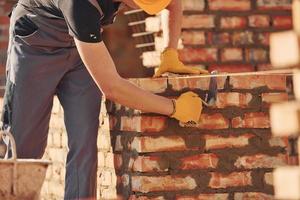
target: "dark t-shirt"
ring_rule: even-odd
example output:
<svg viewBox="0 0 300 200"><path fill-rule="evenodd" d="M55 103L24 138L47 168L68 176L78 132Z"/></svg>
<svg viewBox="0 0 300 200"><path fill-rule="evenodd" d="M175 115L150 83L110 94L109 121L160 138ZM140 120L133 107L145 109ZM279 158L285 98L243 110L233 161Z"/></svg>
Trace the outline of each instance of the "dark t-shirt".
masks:
<svg viewBox="0 0 300 200"><path fill-rule="evenodd" d="M64 20L68 28L68 31L70 35L81 41L86 42L94 43L102 41L101 32L101 28L106 25L113 23L114 19L119 8L120 4L119 2L113 2L113 0L22 0L18 3L24 4L35 12L37 12L41 15L51 18L54 18Z"/></svg>

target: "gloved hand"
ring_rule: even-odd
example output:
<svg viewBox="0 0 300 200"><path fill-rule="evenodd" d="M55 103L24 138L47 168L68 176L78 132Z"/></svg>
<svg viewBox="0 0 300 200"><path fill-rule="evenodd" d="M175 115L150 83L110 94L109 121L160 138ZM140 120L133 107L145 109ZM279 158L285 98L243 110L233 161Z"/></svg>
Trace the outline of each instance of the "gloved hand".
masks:
<svg viewBox="0 0 300 200"><path fill-rule="evenodd" d="M177 50L172 48L168 48L162 52L161 55L161 63L159 67L157 72L155 73L154 77L158 77L162 75L163 73L168 72L178 73L195 74L206 74L210 73L206 70L201 69L197 68L189 67L185 66L179 59Z"/></svg>
<svg viewBox="0 0 300 200"><path fill-rule="evenodd" d="M200 121L200 117L202 110L202 101L200 97L196 94L192 92L187 92L183 94L176 100L175 101L175 113L170 116L180 121L181 122L186 123L192 121L196 123L197 123Z"/></svg>

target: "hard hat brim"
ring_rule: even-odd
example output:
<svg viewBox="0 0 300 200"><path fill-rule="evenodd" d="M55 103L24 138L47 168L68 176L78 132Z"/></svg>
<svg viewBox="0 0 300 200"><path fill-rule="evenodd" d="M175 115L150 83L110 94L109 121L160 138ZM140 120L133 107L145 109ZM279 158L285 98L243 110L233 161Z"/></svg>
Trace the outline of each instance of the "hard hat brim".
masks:
<svg viewBox="0 0 300 200"><path fill-rule="evenodd" d="M134 0L135 3L142 9L147 13L151 15L153 15L159 13L159 12L167 7L171 1L172 0L157 0L153 3L154 2L148 3L150 2L145 2L145 0Z"/></svg>

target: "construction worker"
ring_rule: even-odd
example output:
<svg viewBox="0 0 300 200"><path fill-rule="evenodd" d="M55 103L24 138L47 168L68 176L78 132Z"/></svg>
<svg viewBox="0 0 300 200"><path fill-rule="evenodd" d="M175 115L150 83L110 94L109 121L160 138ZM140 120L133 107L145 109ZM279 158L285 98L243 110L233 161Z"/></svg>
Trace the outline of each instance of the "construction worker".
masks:
<svg viewBox="0 0 300 200"><path fill-rule="evenodd" d="M167 71L178 73L191 73L198 74L206 71L186 67L179 61L176 49L180 33L182 12L180 0L124 0L120 1L106 0L19 0L11 15L10 36L7 65L7 81L4 104L3 117L3 124L10 129L16 141L18 158L42 158L45 149L54 94L57 96L64 110L64 119L67 132L69 150L66 163L65 188L65 199L94 199L96 195L97 145L97 135L99 123L100 100L103 92L107 98L126 106L144 111L168 115L184 122L199 120L202 107L200 98L194 93L185 93L176 100L173 100L152 94L137 87L119 76L112 59L102 40L100 29L104 26L112 23L120 4L124 3L132 7L141 8L150 14L156 14L166 7L170 12L170 38L168 46L161 56L162 63L156 75L158 76Z"/></svg>

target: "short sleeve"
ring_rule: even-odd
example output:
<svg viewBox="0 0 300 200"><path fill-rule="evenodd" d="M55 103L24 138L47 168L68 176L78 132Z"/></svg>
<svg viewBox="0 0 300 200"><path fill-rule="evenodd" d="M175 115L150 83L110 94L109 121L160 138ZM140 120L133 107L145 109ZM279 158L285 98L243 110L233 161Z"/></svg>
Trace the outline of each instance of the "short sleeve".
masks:
<svg viewBox="0 0 300 200"><path fill-rule="evenodd" d="M94 43L101 42L102 38L100 28L101 30L101 23L100 21L103 14L99 5L96 0L59 0L59 7L64 17L69 30L69 34L79 40L83 42Z"/></svg>

